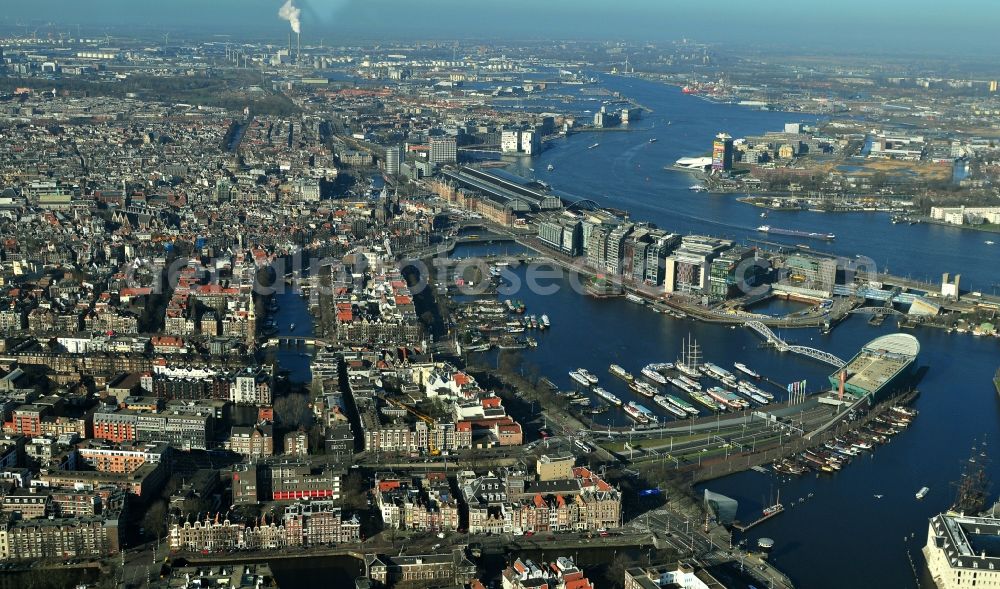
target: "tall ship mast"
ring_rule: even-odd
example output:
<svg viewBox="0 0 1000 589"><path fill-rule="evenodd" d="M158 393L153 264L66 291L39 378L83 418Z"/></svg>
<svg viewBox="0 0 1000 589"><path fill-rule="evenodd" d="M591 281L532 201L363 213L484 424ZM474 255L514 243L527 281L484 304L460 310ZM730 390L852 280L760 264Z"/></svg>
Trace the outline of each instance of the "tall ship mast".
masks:
<svg viewBox="0 0 1000 589"><path fill-rule="evenodd" d="M984 510L988 496L989 488L989 480L986 474L987 458L985 450L986 445L984 441L977 454L977 446L973 446L972 451L961 478L957 484L957 492L955 502L950 508L952 512L971 515L979 514Z"/></svg>
<svg viewBox="0 0 1000 589"><path fill-rule="evenodd" d="M681 357L676 364L676 367L682 372L696 379L700 377L699 368L701 364L701 356L700 347L690 334L682 343L682 350Z"/></svg>

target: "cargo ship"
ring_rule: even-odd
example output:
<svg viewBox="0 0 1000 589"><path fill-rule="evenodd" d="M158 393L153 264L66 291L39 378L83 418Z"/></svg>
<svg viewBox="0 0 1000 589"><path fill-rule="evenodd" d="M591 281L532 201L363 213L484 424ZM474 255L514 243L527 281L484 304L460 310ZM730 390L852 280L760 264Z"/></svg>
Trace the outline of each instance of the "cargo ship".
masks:
<svg viewBox="0 0 1000 589"><path fill-rule="evenodd" d="M598 386L594 388L594 393L596 394L610 403L616 406L622 406L622 401L617 396L603 388Z"/></svg>
<svg viewBox="0 0 1000 589"><path fill-rule="evenodd" d="M779 235L799 237L830 241L836 238L835 234L829 233L808 232L788 229L775 228L768 225L762 225L757 228L758 231L765 233Z"/></svg>

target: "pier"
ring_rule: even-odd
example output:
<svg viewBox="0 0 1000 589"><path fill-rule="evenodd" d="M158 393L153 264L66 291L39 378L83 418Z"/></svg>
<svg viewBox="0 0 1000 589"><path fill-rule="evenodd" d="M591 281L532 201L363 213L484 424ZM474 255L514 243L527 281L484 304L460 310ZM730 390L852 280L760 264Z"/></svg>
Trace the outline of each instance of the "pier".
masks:
<svg viewBox="0 0 1000 589"><path fill-rule="evenodd" d="M765 509L761 516L751 522L744 524L737 522L733 523L732 528L742 533L743 533L760 524L784 512L783 504L777 503L776 504Z"/></svg>

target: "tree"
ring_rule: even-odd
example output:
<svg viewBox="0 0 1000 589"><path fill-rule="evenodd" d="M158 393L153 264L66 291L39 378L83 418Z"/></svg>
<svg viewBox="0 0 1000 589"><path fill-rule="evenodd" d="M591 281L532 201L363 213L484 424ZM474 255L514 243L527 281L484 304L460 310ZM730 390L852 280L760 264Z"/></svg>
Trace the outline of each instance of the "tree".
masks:
<svg viewBox="0 0 1000 589"><path fill-rule="evenodd" d="M294 393L277 398L274 403L274 410L276 422L280 427L291 430L301 427L310 428L314 418L308 396L304 394Z"/></svg>
<svg viewBox="0 0 1000 589"><path fill-rule="evenodd" d="M158 540L166 535L166 501L160 499L152 503L147 510L143 520L143 527L146 533L153 536Z"/></svg>
<svg viewBox="0 0 1000 589"><path fill-rule="evenodd" d="M623 552L616 552L615 556L609 564L607 571L607 581L613 584L614 587L621 587L624 583L625 572L631 563L630 559Z"/></svg>

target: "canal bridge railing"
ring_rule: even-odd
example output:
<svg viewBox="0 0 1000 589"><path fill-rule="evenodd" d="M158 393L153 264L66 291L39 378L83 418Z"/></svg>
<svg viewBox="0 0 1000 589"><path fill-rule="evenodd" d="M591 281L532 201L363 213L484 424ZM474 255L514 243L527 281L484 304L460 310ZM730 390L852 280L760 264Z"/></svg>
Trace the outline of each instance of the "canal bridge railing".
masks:
<svg viewBox="0 0 1000 589"><path fill-rule="evenodd" d="M328 341L311 336L289 336L274 336L269 338L263 345L263 347L293 348L309 346L318 347L324 347L328 345Z"/></svg>
<svg viewBox="0 0 1000 589"><path fill-rule="evenodd" d="M773 346L780 352L790 352L805 356L834 366L838 368L842 368L846 365L845 361L834 355L824 351L809 347L789 344L776 335L767 325L760 321L747 321L745 325L765 338L769 344Z"/></svg>

